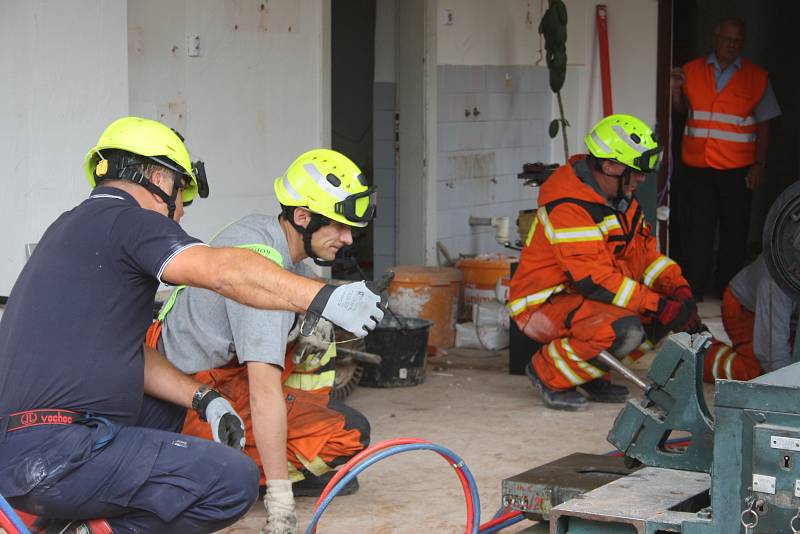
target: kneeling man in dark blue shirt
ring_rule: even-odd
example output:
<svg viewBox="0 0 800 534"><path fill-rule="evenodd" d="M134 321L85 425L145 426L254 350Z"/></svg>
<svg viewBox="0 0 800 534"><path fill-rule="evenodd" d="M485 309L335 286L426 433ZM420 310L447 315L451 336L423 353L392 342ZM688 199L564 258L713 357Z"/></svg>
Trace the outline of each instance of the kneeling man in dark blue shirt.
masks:
<svg viewBox="0 0 800 534"><path fill-rule="evenodd" d="M151 320L158 282L207 288L248 306L308 313L324 317L359 336L366 335L382 317L380 298L360 282L334 287L287 271L255 252L242 248L211 248L185 233L178 224L185 204L209 193L202 162L192 163L181 136L159 122L128 116L112 123L86 157L86 172L93 190L89 198L61 216L47 229L13 287L0 326L0 491L15 508L46 518L59 518L56 532L121 533L203 533L225 528L246 513L258 497L259 469L240 449L244 446L244 432L237 414L220 394L180 372L156 351L144 350L142 342ZM215 442L179 435L186 408L192 408L211 425Z"/></svg>

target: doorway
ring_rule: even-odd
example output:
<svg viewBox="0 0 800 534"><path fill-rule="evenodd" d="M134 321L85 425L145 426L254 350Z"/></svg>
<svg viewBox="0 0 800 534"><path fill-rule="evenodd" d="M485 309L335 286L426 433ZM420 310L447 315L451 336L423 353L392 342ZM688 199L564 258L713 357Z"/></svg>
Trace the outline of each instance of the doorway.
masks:
<svg viewBox="0 0 800 534"><path fill-rule="evenodd" d="M800 3L793 0L774 0L767 2L748 0L661 0L672 3L672 39L671 44L672 66L682 66L693 58L710 53L714 27L719 20L726 17L739 17L747 24L746 39L742 55L768 70L770 80L782 114L770 122L766 183L754 191L751 211L750 230L747 236L749 259L754 258L761 250L761 236L765 219L771 205L780 192L800 177L800 139L797 126L800 115L800 96L793 79L800 62L794 53L796 26L795 22L800 14ZM670 193L669 255L680 263L683 256L682 237L685 231L681 222L687 218L684 199L691 194L691 184L683 181L680 161L681 137L686 117L672 113L672 135L670 146L673 160ZM669 93L669 87L659 89Z"/></svg>
<svg viewBox="0 0 800 534"><path fill-rule="evenodd" d="M332 0L331 26L332 148L346 155L360 167L370 185L374 184L373 145L373 85L374 77L376 0ZM341 249L332 268L333 277L341 279L372 279L374 270L373 251L373 223L365 229L354 232L354 245Z"/></svg>

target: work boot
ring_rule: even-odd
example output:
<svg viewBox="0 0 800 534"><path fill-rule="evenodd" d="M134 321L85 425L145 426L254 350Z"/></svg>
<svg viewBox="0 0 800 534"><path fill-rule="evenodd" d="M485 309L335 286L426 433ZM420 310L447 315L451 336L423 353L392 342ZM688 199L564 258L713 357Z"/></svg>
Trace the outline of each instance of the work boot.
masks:
<svg viewBox="0 0 800 534"><path fill-rule="evenodd" d="M67 520L52 519L46 522L48 523L40 530L35 527L41 524L39 519L33 524L31 532L35 533L39 532L43 534L112 534L111 528L107 521L103 519L81 520Z"/></svg>
<svg viewBox="0 0 800 534"><path fill-rule="evenodd" d="M297 497L318 497L322 492L333 477L337 471L330 471L320 476L306 475L306 478L292 484L292 488L293 494ZM341 490L336 496L349 495L355 493L359 488L357 477L353 477Z"/></svg>
<svg viewBox="0 0 800 534"><path fill-rule="evenodd" d="M606 403L621 403L626 401L629 396L629 391L627 387L614 384L607 380L600 378L586 383L579 387L591 401Z"/></svg>
<svg viewBox="0 0 800 534"><path fill-rule="evenodd" d="M555 390L548 387L542 382L536 374L530 363L525 366L525 373L533 385L540 393L547 407L553 409L571 411L576 411L585 408L588 404L587 399L578 392L574 388L565 390Z"/></svg>

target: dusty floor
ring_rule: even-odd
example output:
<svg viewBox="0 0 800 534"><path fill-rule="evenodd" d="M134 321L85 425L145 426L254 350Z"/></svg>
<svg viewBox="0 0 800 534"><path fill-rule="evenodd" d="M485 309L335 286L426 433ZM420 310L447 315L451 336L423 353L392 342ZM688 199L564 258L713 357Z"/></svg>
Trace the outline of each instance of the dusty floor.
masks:
<svg viewBox="0 0 800 534"><path fill-rule="evenodd" d="M452 349L443 366L429 369L426 383L414 387L387 389L358 387L348 400L349 404L363 412L371 422L373 444L389 438L410 437L426 439L448 448L462 458L476 479L480 495L482 523L490 519L500 506L501 480L573 452L603 453L612 449L605 437L622 405L592 403L588 410L576 413L559 412L546 409L526 378L508 374L508 351L496 355L476 350ZM456 475L446 462L433 451L401 453L375 464L359 476L361 488L356 494L335 499L323 515L317 528L321 534L453 533L464 532L465 501ZM224 532L241 534L259 531L264 521L264 508L259 502L245 518ZM704 321L717 337L727 340L721 326L718 301L707 301L699 305ZM315 499L298 498L297 507L301 532L305 529L312 515ZM645 357L636 364L637 373L643 375L652 357ZM521 532L534 523L524 521L502 532ZM707 395L714 391L710 385L706 387Z"/></svg>

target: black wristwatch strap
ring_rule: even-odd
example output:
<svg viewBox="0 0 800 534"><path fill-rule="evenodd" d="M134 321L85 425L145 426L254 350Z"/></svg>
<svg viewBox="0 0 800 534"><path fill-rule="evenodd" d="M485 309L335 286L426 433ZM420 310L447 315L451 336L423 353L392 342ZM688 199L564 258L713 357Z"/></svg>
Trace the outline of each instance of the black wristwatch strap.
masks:
<svg viewBox="0 0 800 534"><path fill-rule="evenodd" d="M316 295L308 307L308 311L322 317L322 313L330 297L336 288L337 286L329 284L325 284Z"/></svg>
<svg viewBox="0 0 800 534"><path fill-rule="evenodd" d="M210 402L217 398L223 396L215 390L211 389L207 386L203 385L194 393L192 400L192 407L196 412L201 420L205 422L207 421L205 414L206 409Z"/></svg>

